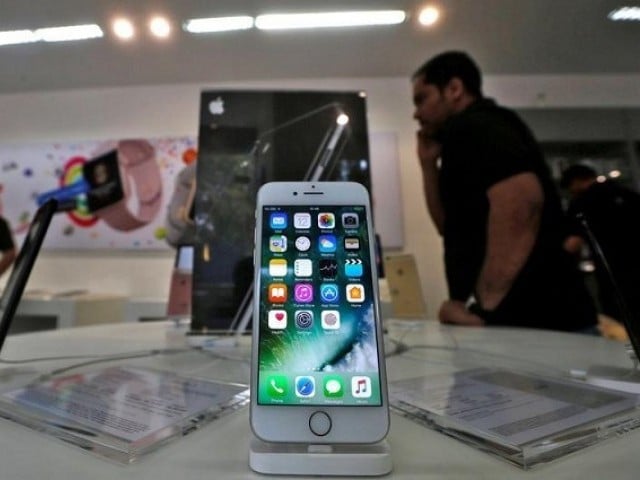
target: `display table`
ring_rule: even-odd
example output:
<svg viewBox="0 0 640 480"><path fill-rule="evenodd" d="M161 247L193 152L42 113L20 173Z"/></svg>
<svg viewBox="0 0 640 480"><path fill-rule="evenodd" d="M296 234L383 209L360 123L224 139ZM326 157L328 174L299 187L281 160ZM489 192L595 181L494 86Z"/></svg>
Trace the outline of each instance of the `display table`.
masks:
<svg viewBox="0 0 640 480"><path fill-rule="evenodd" d="M0 421L0 458L3 478L18 479L46 478L50 480L90 479L95 480L119 478L138 479L269 478L251 472L248 465L248 450L250 438L249 409L245 408L220 419L140 459L138 463L124 466L110 462L43 434L4 419ZM594 364L625 365L629 364L622 344L601 338L555 332L514 329L485 329L442 326L434 322L411 323L387 322L388 374L390 381L478 366L492 366L535 369L544 372L560 374L574 368L585 368ZM394 469L390 478L449 479L490 478L563 479L588 478L627 479L635 478L640 470L640 457L637 453L640 433L636 431L580 451L530 471L525 471L451 438L394 414L388 439L392 450ZM154 322L96 326L17 335L8 338L1 358L11 360L64 355L111 354L177 346L181 341L181 335L167 335L171 323ZM213 354L193 351L118 362L129 365L150 366L206 378L249 383L249 338L244 336L240 347ZM48 361L0 366L0 384L3 392L24 382L34 375L72 364L74 360Z"/></svg>
<svg viewBox="0 0 640 480"><path fill-rule="evenodd" d="M123 295L86 292L70 292L63 294L51 294L43 292L27 292L22 298L17 310L14 322L14 332L40 330L48 328L63 328L108 323L119 323L124 321L125 309L127 297Z"/></svg>
<svg viewBox="0 0 640 480"><path fill-rule="evenodd" d="M167 298L143 297L133 297L128 300L125 309L125 321L130 322L157 320L162 318L166 319L167 305Z"/></svg>

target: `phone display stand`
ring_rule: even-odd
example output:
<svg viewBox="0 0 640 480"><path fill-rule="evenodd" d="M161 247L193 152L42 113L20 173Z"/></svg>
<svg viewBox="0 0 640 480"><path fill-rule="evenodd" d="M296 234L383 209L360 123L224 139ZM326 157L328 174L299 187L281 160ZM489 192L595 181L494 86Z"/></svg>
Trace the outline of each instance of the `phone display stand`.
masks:
<svg viewBox="0 0 640 480"><path fill-rule="evenodd" d="M315 445L296 443L271 443L265 442L253 436L250 444L249 463L252 470L262 474L328 476L380 476L388 474L392 469L391 451L387 440L375 444Z"/></svg>
<svg viewBox="0 0 640 480"><path fill-rule="evenodd" d="M640 412L637 395L598 387L569 380L562 376L547 376L516 370L481 367L394 381L389 384L390 405L395 412L410 420L443 433L525 470L566 456L584 448L612 439L637 428L640 423Z"/></svg>
<svg viewBox="0 0 640 480"><path fill-rule="evenodd" d="M626 368L603 365L595 365L591 366L586 370L573 370L569 373L575 378L597 386L634 393L640 393L640 370L638 360L634 350L631 345L626 345L627 352L633 364Z"/></svg>

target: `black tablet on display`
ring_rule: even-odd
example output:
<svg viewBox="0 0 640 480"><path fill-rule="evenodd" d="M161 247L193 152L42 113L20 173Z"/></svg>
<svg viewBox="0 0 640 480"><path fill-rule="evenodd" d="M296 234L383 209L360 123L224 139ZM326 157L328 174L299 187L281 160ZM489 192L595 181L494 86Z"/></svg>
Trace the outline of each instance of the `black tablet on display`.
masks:
<svg viewBox="0 0 640 480"><path fill-rule="evenodd" d="M38 209L31 223L21 248L14 263L11 273L0 298L0 352L8 332L28 279L52 218L57 209L58 202L54 199L50 199Z"/></svg>

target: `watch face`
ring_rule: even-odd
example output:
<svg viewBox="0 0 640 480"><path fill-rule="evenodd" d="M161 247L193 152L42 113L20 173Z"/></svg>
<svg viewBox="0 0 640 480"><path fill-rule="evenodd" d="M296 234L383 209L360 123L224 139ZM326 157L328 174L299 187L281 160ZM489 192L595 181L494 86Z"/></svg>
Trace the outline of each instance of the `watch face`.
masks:
<svg viewBox="0 0 640 480"><path fill-rule="evenodd" d="M88 161L83 166L83 174L84 180L89 184L90 189L87 195L87 203L90 212L94 212L100 209L116 203L124 197L119 170L117 150L113 150L103 155Z"/></svg>

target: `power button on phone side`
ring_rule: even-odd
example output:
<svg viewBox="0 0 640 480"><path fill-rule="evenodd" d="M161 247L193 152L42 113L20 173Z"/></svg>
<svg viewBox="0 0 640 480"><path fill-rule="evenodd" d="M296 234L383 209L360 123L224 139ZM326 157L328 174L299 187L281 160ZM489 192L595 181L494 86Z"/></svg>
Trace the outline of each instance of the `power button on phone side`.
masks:
<svg viewBox="0 0 640 480"><path fill-rule="evenodd" d="M309 427L312 433L318 436L324 436L328 434L332 427L331 417L326 413L321 411L317 411L312 414L309 419Z"/></svg>

